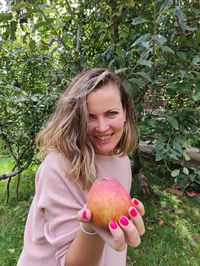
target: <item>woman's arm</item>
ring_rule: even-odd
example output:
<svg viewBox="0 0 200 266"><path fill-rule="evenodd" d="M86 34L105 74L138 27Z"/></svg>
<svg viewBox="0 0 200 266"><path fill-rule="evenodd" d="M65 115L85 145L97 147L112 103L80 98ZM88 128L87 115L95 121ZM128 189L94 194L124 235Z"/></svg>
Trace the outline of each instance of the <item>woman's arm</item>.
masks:
<svg viewBox="0 0 200 266"><path fill-rule="evenodd" d="M104 246L104 240L97 234L93 235L89 235L80 230L77 234L75 238L69 248L65 257L65 265L68 266L81 266L85 265L90 266L94 266L98 265ZM90 226L89 224L84 224L84 229L88 231L88 232L93 231Z"/></svg>

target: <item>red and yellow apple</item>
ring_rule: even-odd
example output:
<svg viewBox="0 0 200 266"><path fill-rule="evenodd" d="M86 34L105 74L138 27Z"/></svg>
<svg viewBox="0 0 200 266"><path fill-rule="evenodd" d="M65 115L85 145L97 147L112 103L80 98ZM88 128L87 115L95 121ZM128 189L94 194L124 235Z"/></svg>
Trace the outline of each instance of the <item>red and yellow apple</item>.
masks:
<svg viewBox="0 0 200 266"><path fill-rule="evenodd" d="M92 222L97 225L103 227L108 227L109 222L113 220L118 221L121 216L125 216L129 217L128 210L132 205L131 198L128 192L124 188L115 178L111 177L101 179L97 179L93 184L88 194L87 203L87 208L90 209L92 216Z"/></svg>

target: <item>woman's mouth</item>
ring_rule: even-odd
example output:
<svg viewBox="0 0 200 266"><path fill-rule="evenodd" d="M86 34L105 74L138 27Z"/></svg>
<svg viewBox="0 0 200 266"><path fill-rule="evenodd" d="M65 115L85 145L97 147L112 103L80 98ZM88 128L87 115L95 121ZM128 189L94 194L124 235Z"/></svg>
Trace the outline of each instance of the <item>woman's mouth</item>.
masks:
<svg viewBox="0 0 200 266"><path fill-rule="evenodd" d="M99 136L95 136L95 139L99 141L103 141L101 142L106 141L110 140L113 134L108 134L110 135Z"/></svg>

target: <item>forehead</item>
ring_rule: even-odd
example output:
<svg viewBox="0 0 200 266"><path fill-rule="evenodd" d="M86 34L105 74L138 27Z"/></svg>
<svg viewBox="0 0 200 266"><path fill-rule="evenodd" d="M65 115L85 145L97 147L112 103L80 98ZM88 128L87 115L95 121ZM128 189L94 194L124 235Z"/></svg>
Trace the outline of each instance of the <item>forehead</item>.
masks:
<svg viewBox="0 0 200 266"><path fill-rule="evenodd" d="M100 110L105 110L116 108L120 108L122 107L120 91L117 85L109 83L109 84L103 86L95 90L88 94L87 99L87 107L89 112L92 112Z"/></svg>

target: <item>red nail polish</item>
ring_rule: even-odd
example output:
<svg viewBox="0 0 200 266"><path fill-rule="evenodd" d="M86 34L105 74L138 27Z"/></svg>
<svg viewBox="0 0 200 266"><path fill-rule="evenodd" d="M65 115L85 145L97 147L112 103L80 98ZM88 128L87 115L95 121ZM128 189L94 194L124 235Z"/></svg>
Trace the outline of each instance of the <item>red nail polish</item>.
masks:
<svg viewBox="0 0 200 266"><path fill-rule="evenodd" d="M129 224L129 220L124 216L122 216L122 218L121 216L119 220L122 225L127 226Z"/></svg>
<svg viewBox="0 0 200 266"><path fill-rule="evenodd" d="M85 210L82 215L83 218L87 220L88 219L87 215L87 211Z"/></svg>
<svg viewBox="0 0 200 266"><path fill-rule="evenodd" d="M138 206L139 205L139 201L136 199L134 199L133 202L134 205Z"/></svg>
<svg viewBox="0 0 200 266"><path fill-rule="evenodd" d="M116 230L118 226L116 222L114 220L110 222L109 225L111 228L115 230L115 228Z"/></svg>
<svg viewBox="0 0 200 266"><path fill-rule="evenodd" d="M130 211L130 213L132 217L136 217L137 215L137 210L134 208L133 207Z"/></svg>

